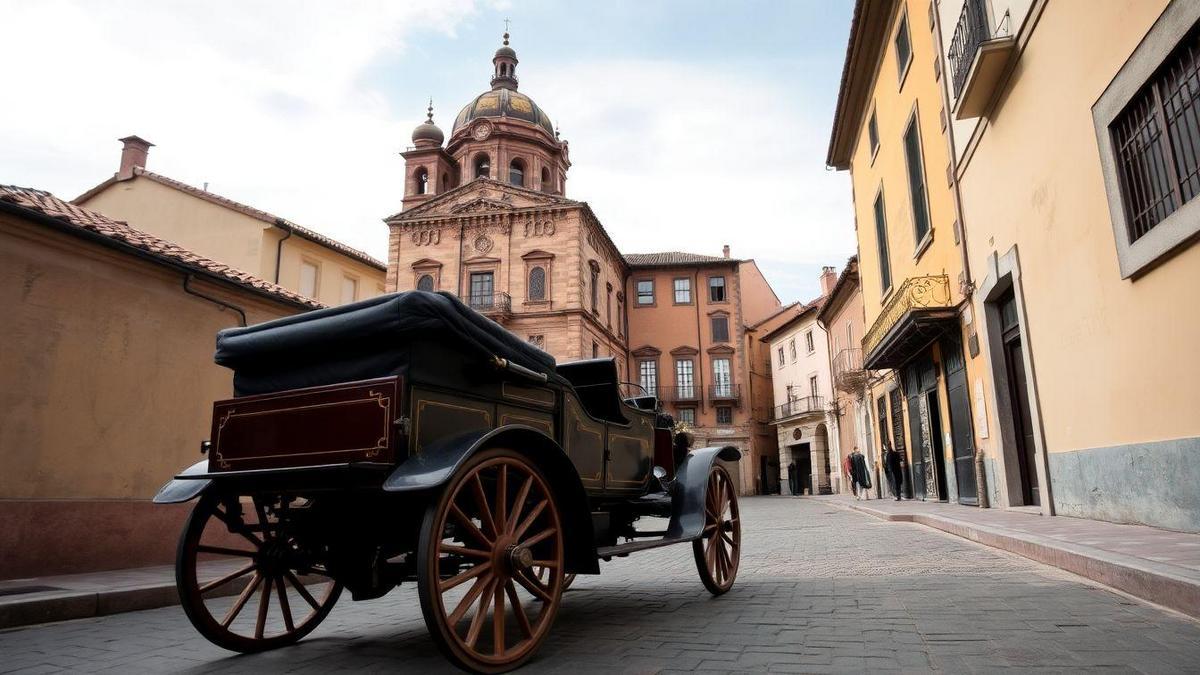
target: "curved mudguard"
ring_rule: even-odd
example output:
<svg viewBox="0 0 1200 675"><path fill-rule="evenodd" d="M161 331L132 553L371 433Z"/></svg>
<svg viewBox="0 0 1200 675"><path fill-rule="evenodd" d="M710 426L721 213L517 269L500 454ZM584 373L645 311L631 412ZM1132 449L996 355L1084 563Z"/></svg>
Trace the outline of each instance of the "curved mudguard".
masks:
<svg viewBox="0 0 1200 675"><path fill-rule="evenodd" d="M704 529L706 494L710 470L716 459L733 462L740 461L741 453L732 446L714 446L692 450L676 470L676 478L672 486L672 516L667 529L666 539L692 540L700 537Z"/></svg>
<svg viewBox="0 0 1200 675"><path fill-rule="evenodd" d="M487 431L474 431L442 439L422 449L420 453L403 461L384 482L383 489L389 492L410 492L434 489L445 485L459 468L475 453L492 447L504 447L526 454L542 469L559 505L565 537L564 544L567 572L594 574L599 572L589 501L574 464L554 440L535 428L523 425L510 425Z"/></svg>
<svg viewBox="0 0 1200 675"><path fill-rule="evenodd" d="M211 479L182 479L176 478L167 482L158 492L153 499L154 504L170 504L187 502L201 494L211 483ZM178 475L191 475L207 473L209 461L204 459L184 470Z"/></svg>

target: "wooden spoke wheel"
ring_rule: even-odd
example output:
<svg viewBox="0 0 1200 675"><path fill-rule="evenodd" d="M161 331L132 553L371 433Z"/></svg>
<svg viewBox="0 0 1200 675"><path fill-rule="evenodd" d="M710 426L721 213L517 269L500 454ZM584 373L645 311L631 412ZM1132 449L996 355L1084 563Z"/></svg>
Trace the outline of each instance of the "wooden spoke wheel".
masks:
<svg viewBox="0 0 1200 675"><path fill-rule="evenodd" d="M693 542L693 552L701 580L707 589L714 595L723 594L731 588L736 577L740 558L740 520L736 492L728 473L722 466L714 465L710 472L706 493L704 530L701 538Z"/></svg>
<svg viewBox="0 0 1200 675"><path fill-rule="evenodd" d="M559 606L564 585L564 540L558 506L543 475L529 459L510 449L490 449L473 456L451 480L440 500L430 505L424 519L418 553L418 588L422 610L430 634L447 657L464 669L480 672L501 672L515 668L531 657L547 636Z"/></svg>
<svg viewBox="0 0 1200 675"><path fill-rule="evenodd" d="M219 497L209 494L200 499L186 524L177 552L176 579L182 606L193 626L207 639L220 647L239 652L257 652L294 643L315 629L329 613L343 589L321 566L314 565L282 524L293 504L267 498Z"/></svg>

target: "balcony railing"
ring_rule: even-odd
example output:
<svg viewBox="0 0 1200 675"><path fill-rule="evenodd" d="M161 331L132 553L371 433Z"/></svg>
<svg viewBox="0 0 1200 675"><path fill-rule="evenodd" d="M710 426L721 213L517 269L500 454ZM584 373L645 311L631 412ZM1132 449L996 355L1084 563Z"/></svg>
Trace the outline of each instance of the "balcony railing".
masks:
<svg viewBox="0 0 1200 675"><path fill-rule="evenodd" d="M947 55L950 65L955 99L959 98L966 83L973 61L981 43L990 38L986 5L986 0L965 0Z"/></svg>
<svg viewBox="0 0 1200 675"><path fill-rule="evenodd" d="M863 353L870 354L894 325L910 310L922 308L942 308L950 306L950 284L948 275L935 275L909 278L894 292L863 339Z"/></svg>
<svg viewBox="0 0 1200 675"><path fill-rule="evenodd" d="M471 294L461 298L469 307L485 315L506 317L511 314L511 298L508 293L498 292L499 293Z"/></svg>
<svg viewBox="0 0 1200 675"><path fill-rule="evenodd" d="M703 389L697 385L691 385L689 386L659 387L659 398L674 402L698 402Z"/></svg>
<svg viewBox="0 0 1200 675"><path fill-rule="evenodd" d="M824 413L825 409L825 401L824 397L818 396L810 396L791 400L772 409L771 421L778 421L798 415Z"/></svg>
<svg viewBox="0 0 1200 675"><path fill-rule="evenodd" d="M833 374L835 386L842 391L850 393L860 391L867 380L867 373L863 366L863 354L861 348L842 349L833 359Z"/></svg>
<svg viewBox="0 0 1200 675"><path fill-rule="evenodd" d="M740 385L731 383L722 383L708 386L708 392L709 400L715 402L736 402L740 400Z"/></svg>

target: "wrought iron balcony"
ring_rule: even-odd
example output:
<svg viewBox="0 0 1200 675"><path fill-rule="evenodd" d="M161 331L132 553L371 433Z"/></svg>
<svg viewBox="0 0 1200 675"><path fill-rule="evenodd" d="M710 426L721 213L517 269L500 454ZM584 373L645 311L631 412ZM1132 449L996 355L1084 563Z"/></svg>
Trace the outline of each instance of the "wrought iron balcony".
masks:
<svg viewBox="0 0 1200 675"><path fill-rule="evenodd" d="M815 414L823 415L826 409L824 396L810 396L791 400L772 409L771 421L776 422L796 416Z"/></svg>
<svg viewBox="0 0 1200 675"><path fill-rule="evenodd" d="M893 293L863 339L863 367L867 369L896 368L925 348L952 326L957 325L956 311L951 304L950 280L947 274L909 278Z"/></svg>
<svg viewBox="0 0 1200 675"><path fill-rule="evenodd" d="M501 320L511 316L511 298L508 293L499 292L484 294L471 294L461 298L468 306L477 311L496 320Z"/></svg>
<svg viewBox="0 0 1200 675"><path fill-rule="evenodd" d="M691 385L689 386L659 387L659 395L662 399L674 402L698 402L703 389L697 385Z"/></svg>
<svg viewBox="0 0 1200 675"><path fill-rule="evenodd" d="M833 374L835 386L840 390L849 393L859 392L868 379L868 374L863 365L863 354L861 348L842 349L833 359Z"/></svg>
<svg viewBox="0 0 1200 675"><path fill-rule="evenodd" d="M727 403L740 401L740 385L731 383L722 383L708 386L708 396L710 401Z"/></svg>
<svg viewBox="0 0 1200 675"><path fill-rule="evenodd" d="M965 0L947 55L956 106L954 111L957 119L965 119L979 116L983 113L1015 47L1015 40L1010 34L994 38L989 19L986 0ZM1009 20L1007 13L1002 24L1006 25Z"/></svg>

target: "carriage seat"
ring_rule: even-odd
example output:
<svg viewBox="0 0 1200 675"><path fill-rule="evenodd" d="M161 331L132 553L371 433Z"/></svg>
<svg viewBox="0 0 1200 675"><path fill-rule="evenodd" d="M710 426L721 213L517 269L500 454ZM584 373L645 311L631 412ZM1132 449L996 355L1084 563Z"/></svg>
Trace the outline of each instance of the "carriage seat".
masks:
<svg viewBox="0 0 1200 675"><path fill-rule="evenodd" d="M594 418L621 425L630 423L623 413L615 358L605 357L556 364L556 372L573 386L584 409Z"/></svg>

